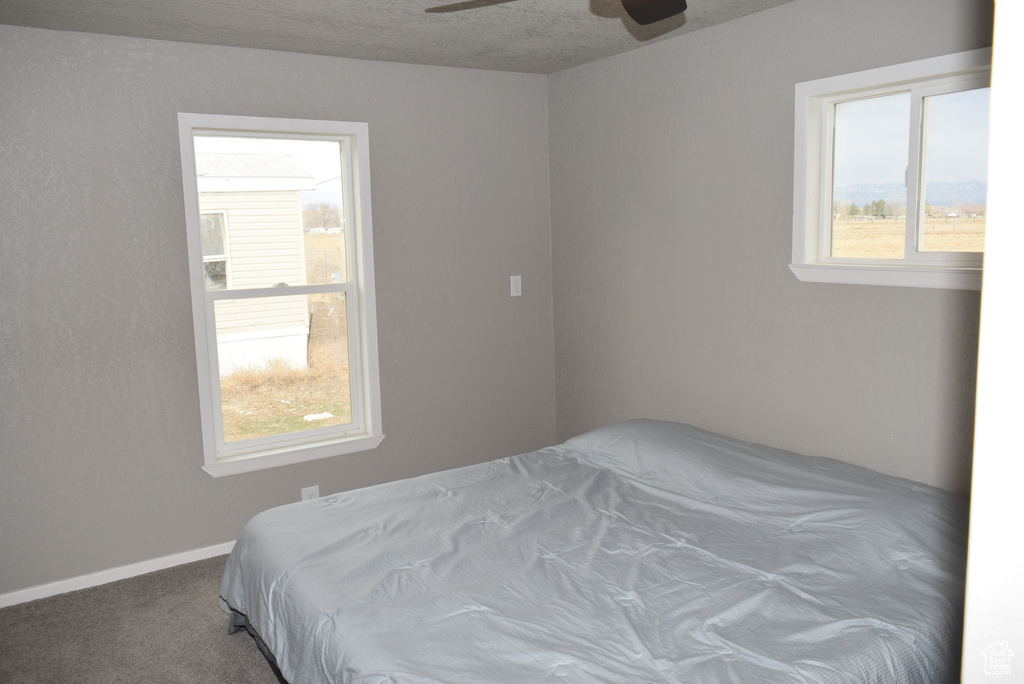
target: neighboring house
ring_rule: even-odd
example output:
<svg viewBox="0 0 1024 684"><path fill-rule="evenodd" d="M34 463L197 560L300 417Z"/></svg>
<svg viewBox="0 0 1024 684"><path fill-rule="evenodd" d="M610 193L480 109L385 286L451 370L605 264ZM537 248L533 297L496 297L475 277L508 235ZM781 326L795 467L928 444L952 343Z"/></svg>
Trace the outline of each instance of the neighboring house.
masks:
<svg viewBox="0 0 1024 684"><path fill-rule="evenodd" d="M202 243L208 289L242 289L307 284L302 214L301 191L314 188L314 177L284 156L271 154L199 153L196 157L200 212L203 224ZM216 322L220 373L222 377L242 368L261 368L277 358L296 368L306 368L309 316L306 296L274 297L272 302L258 298L221 301L216 304Z"/></svg>

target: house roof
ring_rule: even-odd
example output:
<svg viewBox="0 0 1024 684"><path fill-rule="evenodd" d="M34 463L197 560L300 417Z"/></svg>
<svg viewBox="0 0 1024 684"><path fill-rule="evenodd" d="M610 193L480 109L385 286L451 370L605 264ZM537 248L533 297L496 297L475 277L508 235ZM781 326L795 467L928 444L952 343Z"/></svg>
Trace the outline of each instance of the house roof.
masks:
<svg viewBox="0 0 1024 684"><path fill-rule="evenodd" d="M314 176L283 155L260 153L196 153L196 160L198 188L200 192L255 191L310 190L315 189Z"/></svg>

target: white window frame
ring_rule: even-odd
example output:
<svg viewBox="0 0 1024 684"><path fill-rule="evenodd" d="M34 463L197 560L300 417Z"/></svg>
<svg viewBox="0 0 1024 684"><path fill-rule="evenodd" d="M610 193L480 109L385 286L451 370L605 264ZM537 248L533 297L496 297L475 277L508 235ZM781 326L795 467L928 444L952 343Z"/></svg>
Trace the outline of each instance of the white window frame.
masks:
<svg viewBox="0 0 1024 684"><path fill-rule="evenodd" d="M367 123L179 113L179 137L182 166L188 249L205 471L215 477L252 471L374 449L383 439L381 418L370 191L368 127ZM200 212L194 141L195 134L234 136L334 140L343 142L343 174L352 180L345 185L346 237L351 271L348 284L289 286L288 294L299 295L339 291L345 293L349 324L350 371L353 421L347 426L313 429L299 433L224 443L213 302L220 300L282 295L280 288L258 288L242 290L207 290L205 286L202 250L200 242Z"/></svg>
<svg viewBox="0 0 1024 684"><path fill-rule="evenodd" d="M917 251L918 232L916 223L921 155L921 97L988 86L991 62L991 48L965 52L796 84L793 228L792 271L801 281L814 282L976 290L981 288L983 254L933 253ZM834 105L839 102L899 92L912 92L910 151L908 159L907 240L906 257L902 260L837 259L830 256L832 217L832 143L834 128Z"/></svg>

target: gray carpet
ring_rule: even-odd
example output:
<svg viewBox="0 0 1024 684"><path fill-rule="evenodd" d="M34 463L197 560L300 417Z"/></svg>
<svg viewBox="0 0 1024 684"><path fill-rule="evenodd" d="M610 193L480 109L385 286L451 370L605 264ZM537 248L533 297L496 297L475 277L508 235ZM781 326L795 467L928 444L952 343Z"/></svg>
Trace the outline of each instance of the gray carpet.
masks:
<svg viewBox="0 0 1024 684"><path fill-rule="evenodd" d="M226 557L221 556L112 583L0 609L0 683L74 683L157 682L278 684L280 680L247 633L227 634L227 615L219 608L217 592Z"/></svg>

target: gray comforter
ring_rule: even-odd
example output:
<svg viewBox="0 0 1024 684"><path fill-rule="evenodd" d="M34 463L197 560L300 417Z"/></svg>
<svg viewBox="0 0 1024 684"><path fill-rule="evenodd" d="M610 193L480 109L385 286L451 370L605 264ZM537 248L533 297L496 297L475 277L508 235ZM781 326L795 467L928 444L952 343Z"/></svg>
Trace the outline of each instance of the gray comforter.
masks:
<svg viewBox="0 0 1024 684"><path fill-rule="evenodd" d="M641 682L738 683L806 682L938 684L957 681L965 568L967 502L941 490L831 460L807 457L740 442L677 423L631 421L583 434L563 444L523 455L268 510L249 521L229 558L221 587L222 606L244 615L275 656L289 682L398 683Z"/></svg>

